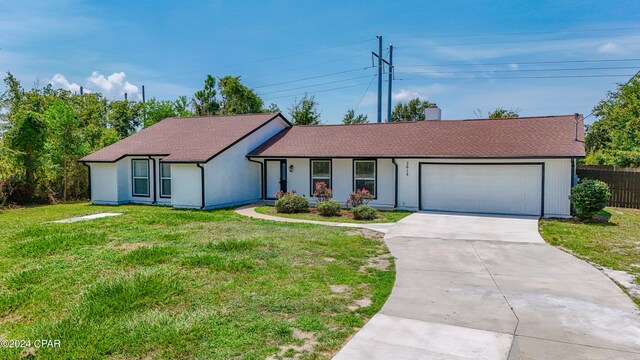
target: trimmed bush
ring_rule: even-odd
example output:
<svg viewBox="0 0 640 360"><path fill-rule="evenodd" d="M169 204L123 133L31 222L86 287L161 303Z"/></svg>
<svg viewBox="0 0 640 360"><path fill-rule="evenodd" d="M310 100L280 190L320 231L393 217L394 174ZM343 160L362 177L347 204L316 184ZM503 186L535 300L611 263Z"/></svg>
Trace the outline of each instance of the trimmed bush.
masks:
<svg viewBox="0 0 640 360"><path fill-rule="evenodd" d="M326 216L337 216L340 214L341 210L341 206L339 202L332 200L326 200L328 201L324 201L317 204L316 208L321 215Z"/></svg>
<svg viewBox="0 0 640 360"><path fill-rule="evenodd" d="M583 219L591 218L606 207L609 201L611 194L607 184L599 180L591 180L587 179L582 181L573 188L570 197L570 199L575 209L576 216Z"/></svg>
<svg viewBox="0 0 640 360"><path fill-rule="evenodd" d="M348 207L354 208L363 205L367 205L373 198L372 194L368 190L364 189L357 189L355 193L351 193L348 198L346 203Z"/></svg>
<svg viewBox="0 0 640 360"><path fill-rule="evenodd" d="M313 196L316 197L318 202L322 202L330 200L333 196L333 190L330 189L325 182L319 182L315 184L315 187Z"/></svg>
<svg viewBox="0 0 640 360"><path fill-rule="evenodd" d="M309 208L309 204L307 199L303 196L292 193L288 193L283 195L282 195L276 200L275 205L276 211L279 213L296 213L307 212Z"/></svg>
<svg viewBox="0 0 640 360"><path fill-rule="evenodd" d="M354 219L361 220L373 220L375 219L377 215L377 211L375 208L365 205L361 205L355 207L351 209Z"/></svg>

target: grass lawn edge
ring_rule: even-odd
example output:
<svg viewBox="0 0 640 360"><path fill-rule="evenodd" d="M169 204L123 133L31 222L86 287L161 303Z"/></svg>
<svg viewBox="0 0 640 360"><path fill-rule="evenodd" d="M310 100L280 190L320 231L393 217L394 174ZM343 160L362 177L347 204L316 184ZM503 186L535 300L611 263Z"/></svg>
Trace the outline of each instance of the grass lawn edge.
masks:
<svg viewBox="0 0 640 360"><path fill-rule="evenodd" d="M276 212L274 205L263 204L255 207L255 211L260 214L285 218L308 220L328 222L353 223L358 224L392 223L396 222L413 213L409 211L395 210L379 210L378 213L380 217L372 221L362 220L356 220L342 216L328 217L308 212L303 213L285 214ZM343 210L344 212L349 210Z"/></svg>

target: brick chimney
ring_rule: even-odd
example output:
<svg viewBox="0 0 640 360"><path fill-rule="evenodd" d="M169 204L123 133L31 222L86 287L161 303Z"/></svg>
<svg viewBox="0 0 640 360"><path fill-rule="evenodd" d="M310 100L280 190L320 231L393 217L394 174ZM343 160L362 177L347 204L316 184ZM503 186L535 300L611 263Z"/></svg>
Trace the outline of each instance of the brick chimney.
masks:
<svg viewBox="0 0 640 360"><path fill-rule="evenodd" d="M441 109L434 103L435 104L430 104L424 111L425 116L425 120L441 120Z"/></svg>

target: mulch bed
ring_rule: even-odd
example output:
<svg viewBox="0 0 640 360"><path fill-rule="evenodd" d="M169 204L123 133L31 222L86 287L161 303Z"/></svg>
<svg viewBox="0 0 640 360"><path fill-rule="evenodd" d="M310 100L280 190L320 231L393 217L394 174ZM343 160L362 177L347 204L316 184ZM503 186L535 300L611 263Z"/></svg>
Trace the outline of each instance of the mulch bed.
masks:
<svg viewBox="0 0 640 360"><path fill-rule="evenodd" d="M352 220L355 220L352 212L348 210L341 210L340 216L336 216L330 217L324 216L319 213L316 208L310 208L308 212L308 213L316 215L321 216L328 219L334 219L338 220L342 217ZM377 214L376 219L382 219L382 218L379 214L378 216ZM356 221L360 221L362 220L358 220Z"/></svg>

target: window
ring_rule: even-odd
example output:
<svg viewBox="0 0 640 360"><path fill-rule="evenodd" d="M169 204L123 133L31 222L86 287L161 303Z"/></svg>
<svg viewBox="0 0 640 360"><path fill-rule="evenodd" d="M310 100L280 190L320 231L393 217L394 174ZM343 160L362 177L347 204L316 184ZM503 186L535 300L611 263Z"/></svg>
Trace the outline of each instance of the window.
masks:
<svg viewBox="0 0 640 360"><path fill-rule="evenodd" d="M160 163L160 197L171 197L171 167L169 163Z"/></svg>
<svg viewBox="0 0 640 360"><path fill-rule="evenodd" d="M360 189L358 190L367 189L375 198L376 194L376 160L355 160L354 163L354 191Z"/></svg>
<svg viewBox="0 0 640 360"><path fill-rule="evenodd" d="M133 176L133 196L149 196L149 159L140 160L132 160Z"/></svg>
<svg viewBox="0 0 640 360"><path fill-rule="evenodd" d="M310 193L313 195L315 188L316 183L323 182L327 185L328 188L331 188L331 160L311 160L311 189Z"/></svg>

